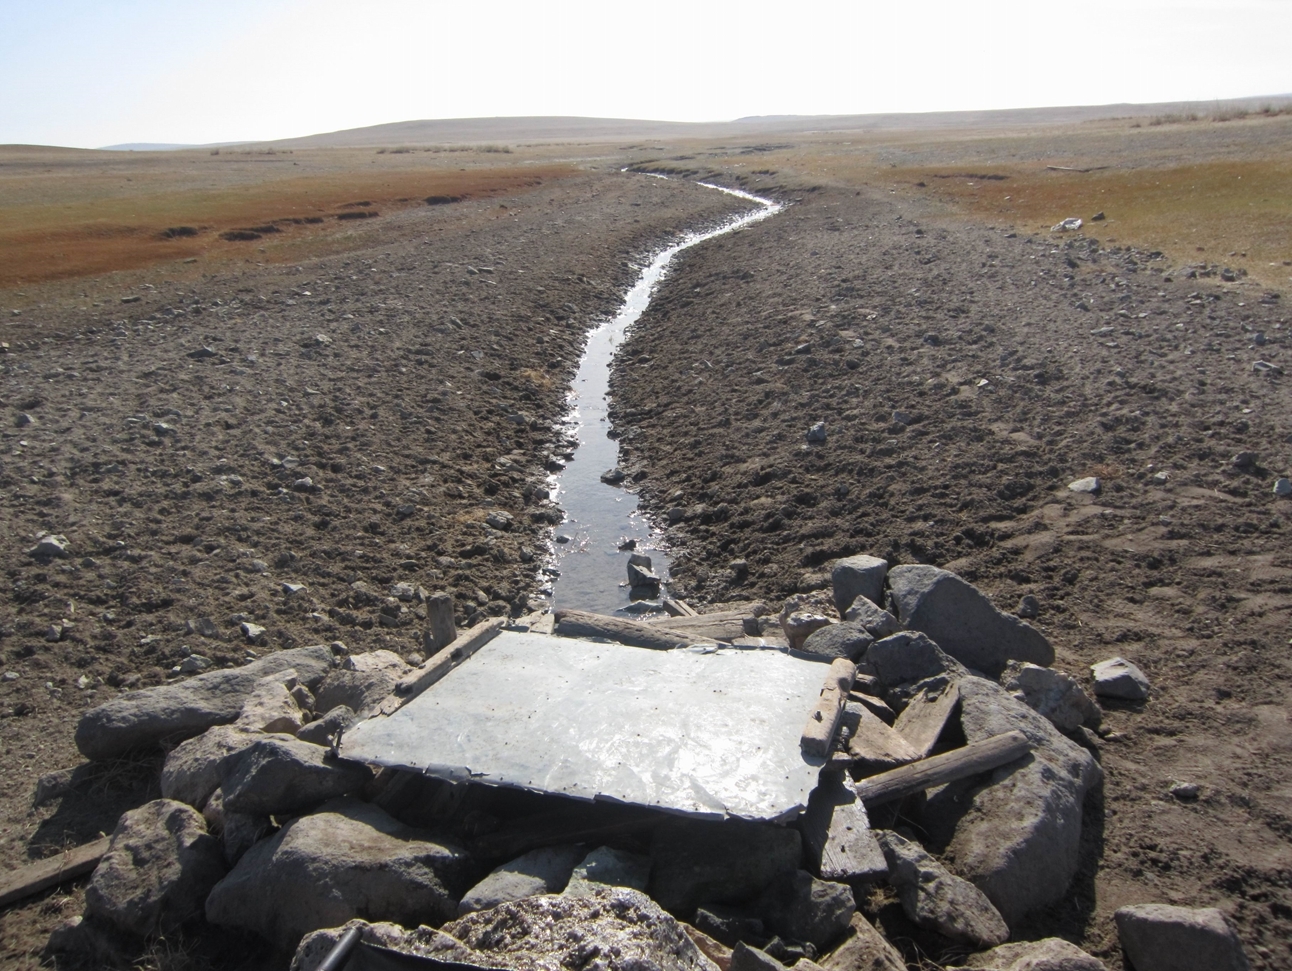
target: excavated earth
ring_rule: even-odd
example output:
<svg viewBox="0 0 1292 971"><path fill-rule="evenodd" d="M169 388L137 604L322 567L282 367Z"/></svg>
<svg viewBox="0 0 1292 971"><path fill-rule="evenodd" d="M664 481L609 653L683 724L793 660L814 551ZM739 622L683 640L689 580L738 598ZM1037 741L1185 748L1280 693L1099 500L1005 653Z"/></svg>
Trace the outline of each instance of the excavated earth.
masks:
<svg viewBox="0 0 1292 971"><path fill-rule="evenodd" d="M570 447L561 437L568 390L589 324L615 311L640 262L684 232L749 207L711 189L614 172L564 179L499 202L429 206L386 217L378 246L299 265L194 276L184 266L47 288L43 307L6 320L7 353L0 355L0 513L5 594L0 599L0 752L0 867L7 869L111 832L121 811L156 796L157 758L100 765L74 792L33 811L32 792L41 774L82 763L71 738L79 714L127 688L164 683L191 653L222 667L283 647L341 640L355 652L385 647L405 656L420 652L425 615L416 604L387 601L388 587L399 581L454 593L459 622L526 611L542 584L542 553L561 514L545 499L549 462ZM83 891L48 895L0 915L0 951L33 968L53 926L81 910ZM66 536L68 557L41 563L26 553L45 532ZM497 530L484 522L495 511L514 517ZM264 629L250 642L241 623Z"/></svg>
<svg viewBox="0 0 1292 971"><path fill-rule="evenodd" d="M800 194L785 214L686 253L618 356L612 386L623 464L648 510L668 527L676 594L698 602L777 598L826 585L829 559L860 552L955 570L1011 611L1027 593L1040 600L1039 626L1056 646L1059 667L1089 685L1088 664L1120 654L1142 667L1154 685L1148 703L1107 705L1099 753L1108 781L1086 810L1085 863L1067 901L1034 917L1017 938L1059 933L1121 968L1112 910L1142 900L1224 908L1237 923L1255 967L1292 965L1292 727L1289 723L1292 569L1288 540L1292 500L1275 496L1272 485L1292 467L1292 379L1252 369L1256 360L1287 366L1288 302L1240 279L1196 278L1154 254L1107 247L1082 234L1031 234L962 222L924 200L884 193L824 189ZM894 940L910 935L895 904L872 902ZM1069 482L1098 475L1103 489L1094 495L1069 491ZM1169 794L1180 781L1200 787L1196 800ZM826 441L809 445L806 432L825 422Z"/></svg>

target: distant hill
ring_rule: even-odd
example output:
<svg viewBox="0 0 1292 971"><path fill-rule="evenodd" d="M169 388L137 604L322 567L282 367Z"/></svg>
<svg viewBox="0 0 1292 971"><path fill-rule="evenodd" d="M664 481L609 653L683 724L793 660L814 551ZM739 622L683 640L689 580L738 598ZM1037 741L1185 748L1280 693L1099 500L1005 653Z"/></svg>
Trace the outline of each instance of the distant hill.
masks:
<svg viewBox="0 0 1292 971"><path fill-rule="evenodd" d="M125 143L101 147L99 150L108 151L170 151L202 147L197 145L173 143Z"/></svg>
<svg viewBox="0 0 1292 971"><path fill-rule="evenodd" d="M276 148L339 147L383 147L563 141L604 141L624 139L758 137L816 132L1005 128L1075 123L1114 118L1133 118L1192 111L1203 113L1231 107L1254 110L1265 104L1292 102L1292 94L1205 102L1050 107L975 111L812 116L806 115L749 116L730 121L690 123L649 120L575 117L495 117L406 121L258 143Z"/></svg>

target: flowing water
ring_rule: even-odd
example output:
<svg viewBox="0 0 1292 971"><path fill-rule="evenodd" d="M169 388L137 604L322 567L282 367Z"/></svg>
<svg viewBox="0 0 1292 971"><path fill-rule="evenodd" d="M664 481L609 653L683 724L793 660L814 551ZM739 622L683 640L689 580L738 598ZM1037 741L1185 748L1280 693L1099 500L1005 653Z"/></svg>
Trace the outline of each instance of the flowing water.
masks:
<svg viewBox="0 0 1292 971"><path fill-rule="evenodd" d="M578 442L570 464L553 478L552 498L565 509L567 520L556 528L551 570L555 575L552 594L555 606L609 613L630 608L630 590L626 583L629 549L651 556L653 569L662 577L667 577L668 561L662 533L652 527L639 510L636 496L622 485L614 486L601 482L602 474L618 465L618 444L610 436L607 395L610 369L617 346L648 305L654 291L675 256L687 248L771 216L783 207L778 203L737 190L701 183L705 186L759 204L759 208L732 218L712 230L692 233L655 256L628 293L617 316L592 330L570 393L571 411L567 421Z"/></svg>

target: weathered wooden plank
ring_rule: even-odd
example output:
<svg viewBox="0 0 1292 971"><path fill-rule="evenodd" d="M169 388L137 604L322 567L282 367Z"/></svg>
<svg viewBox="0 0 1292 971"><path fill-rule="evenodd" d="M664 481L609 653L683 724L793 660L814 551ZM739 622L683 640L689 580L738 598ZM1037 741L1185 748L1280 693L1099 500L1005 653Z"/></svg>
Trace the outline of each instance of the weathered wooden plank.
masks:
<svg viewBox="0 0 1292 971"><path fill-rule="evenodd" d="M423 645L428 654L436 653L452 644L459 637L454 620L454 603L451 595L442 591L433 594L428 597L425 604L428 621L428 629L424 632Z"/></svg>
<svg viewBox="0 0 1292 971"><path fill-rule="evenodd" d="M449 645L428 659L411 673L396 684L395 693L399 700L393 707L397 708L435 683L490 641L500 632L505 622L501 617L477 626L463 633ZM385 701L381 709L383 713L389 714Z"/></svg>
<svg viewBox="0 0 1292 971"><path fill-rule="evenodd" d="M741 610L728 612L659 618L647 621L650 625L664 627L670 630L687 633L697 640L708 640L729 642L746 635L745 619L753 619Z"/></svg>
<svg viewBox="0 0 1292 971"><path fill-rule="evenodd" d="M926 688L913 698L895 721L894 728L922 758L929 755L956 707L959 699L957 686L952 682L937 688Z"/></svg>
<svg viewBox="0 0 1292 971"><path fill-rule="evenodd" d="M668 614L672 617L698 616L698 612L691 607L686 602L679 599L674 599L666 597L660 597L661 605Z"/></svg>
<svg viewBox="0 0 1292 971"><path fill-rule="evenodd" d="M991 770L1020 758L1032 749L1032 744L1022 732L1014 730L952 751L891 770L857 782L855 786L858 797L870 807L904 797L911 794Z"/></svg>
<svg viewBox="0 0 1292 971"><path fill-rule="evenodd" d="M821 879L846 881L875 879L887 872L886 859L871 830L864 805L857 797L845 774L841 772L822 771L818 785L809 796L808 806L801 820L801 829L810 860Z"/></svg>
<svg viewBox="0 0 1292 971"><path fill-rule="evenodd" d="M848 754L865 769L874 772L886 770L915 761L922 757L903 737L864 705L855 705L848 711L858 716L857 724L852 726L847 748Z"/></svg>
<svg viewBox="0 0 1292 971"><path fill-rule="evenodd" d="M11 871L0 879L0 908L68 881L92 872L108 849L110 838L104 837L97 840L69 850L56 856L35 862Z"/></svg>
<svg viewBox="0 0 1292 971"><path fill-rule="evenodd" d="M828 756L832 740L850 688L856 675L856 666L845 658L836 658L831 664L817 704L809 717L800 740L802 753L809 758L824 758Z"/></svg>
<svg viewBox="0 0 1292 971"><path fill-rule="evenodd" d="M883 721L887 725L891 726L896 719L896 713L880 698L852 690L849 695L848 702L859 704L864 706Z"/></svg>
<svg viewBox="0 0 1292 971"><path fill-rule="evenodd" d="M559 635L577 637L596 637L610 639L627 645L668 650L704 639L695 634L678 632L652 624L643 623L576 610L564 610L555 612L556 622L554 632Z"/></svg>

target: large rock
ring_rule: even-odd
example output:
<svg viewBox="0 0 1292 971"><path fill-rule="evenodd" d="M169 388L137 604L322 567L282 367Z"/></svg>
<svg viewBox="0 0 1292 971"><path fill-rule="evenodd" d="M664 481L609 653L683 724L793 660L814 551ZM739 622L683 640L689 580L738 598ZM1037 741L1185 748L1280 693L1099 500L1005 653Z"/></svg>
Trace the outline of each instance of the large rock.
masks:
<svg viewBox="0 0 1292 971"><path fill-rule="evenodd" d="M243 706L235 726L268 733L284 733L294 735L305 723L308 716L302 711L297 699L292 693L292 689L297 687L295 669L290 669L277 675L261 679L253 689Z"/></svg>
<svg viewBox="0 0 1292 971"><path fill-rule="evenodd" d="M411 931L397 924L386 922L371 923L355 918L338 927L315 930L304 936L297 947L289 971L316 971L347 932L356 927L360 932L360 941L379 947L414 952L420 947L443 936L439 932L423 926ZM469 951L461 945L460 953L454 956L460 959L469 957ZM442 960L452 960L442 953Z"/></svg>
<svg viewBox="0 0 1292 971"><path fill-rule="evenodd" d="M456 915L458 891L467 875L469 860L464 850L437 842L426 832L402 825L373 805L345 797L326 804L318 813L296 818L274 836L248 849L228 876L214 887L205 905L208 922L254 931L285 949L294 947L302 935L317 928L338 926L355 917L406 924L439 923Z"/></svg>
<svg viewBox="0 0 1292 971"><path fill-rule="evenodd" d="M780 936L796 941L808 942L820 949L841 937L848 928L856 907L852 889L845 884L819 880L804 870L783 872L760 896L753 907L769 929Z"/></svg>
<svg viewBox="0 0 1292 971"><path fill-rule="evenodd" d="M953 940L971 943L980 947L992 947L1008 940L1009 930L999 913L984 894L972 884L948 871L919 845L890 830L877 830L875 834L889 865L888 882L896 889L904 911L913 922Z"/></svg>
<svg viewBox="0 0 1292 971"><path fill-rule="evenodd" d="M93 709L81 717L74 740L82 754L91 759L109 759L134 749L155 747L163 740L179 741L199 734L212 726L234 722L261 678L294 667L300 682L313 690L331 669L333 656L329 647L320 645L277 652L240 668L208 672L177 683L129 692Z"/></svg>
<svg viewBox="0 0 1292 971"><path fill-rule="evenodd" d="M785 971L786 966L766 952L738 941L732 952L730 960L726 971Z"/></svg>
<svg viewBox="0 0 1292 971"><path fill-rule="evenodd" d="M585 849L575 844L536 849L496 868L486 877L469 890L459 903L459 916L481 910L487 910L502 903L534 895L560 893L566 888L575 867L585 856Z"/></svg>
<svg viewBox="0 0 1292 971"><path fill-rule="evenodd" d="M648 886L651 864L651 858L604 846L587 854L574 869L564 891L568 895L585 896L604 886L625 887L644 892Z"/></svg>
<svg viewBox="0 0 1292 971"><path fill-rule="evenodd" d="M1121 943L1136 971L1249 971L1249 965L1237 933L1221 911L1213 908L1194 909L1160 904L1144 904L1119 908L1114 915Z"/></svg>
<svg viewBox="0 0 1292 971"><path fill-rule="evenodd" d="M876 639L881 639L896 633L901 627L900 622L890 613L864 597L858 597L847 609L844 616L847 621L858 623Z"/></svg>
<svg viewBox="0 0 1292 971"><path fill-rule="evenodd" d="M851 918L847 935L841 944L830 954L820 959L819 965L827 971L906 971L906 962L892 944L860 913L855 913Z"/></svg>
<svg viewBox="0 0 1292 971"><path fill-rule="evenodd" d="M263 733L225 724L208 729L203 733L180 744L167 755L161 774L161 792L164 797L186 803L200 810L214 791L220 786L230 763L234 757L265 737Z"/></svg>
<svg viewBox="0 0 1292 971"><path fill-rule="evenodd" d="M221 785L226 810L262 816L293 814L311 809L330 799L357 791L371 778L371 771L363 764L331 758L327 749L286 736L266 736L231 758Z"/></svg>
<svg viewBox="0 0 1292 971"><path fill-rule="evenodd" d="M966 957L963 964L956 966L989 971L1108 971L1105 964L1067 941L1057 938L1048 938L1038 941L1007 944Z"/></svg>
<svg viewBox="0 0 1292 971"><path fill-rule="evenodd" d="M830 658L845 658L854 662L859 660L875 639L862 625L854 622L843 622L822 627L814 631L804 640L801 650L807 653Z"/></svg>
<svg viewBox="0 0 1292 971"><path fill-rule="evenodd" d="M1070 732L1084 724L1097 728L1102 718L1102 711L1073 678L1056 670L1022 662L1010 661L1001 677L1001 685L1017 698L1045 717L1061 731Z"/></svg>
<svg viewBox="0 0 1292 971"><path fill-rule="evenodd" d="M888 565L886 560L866 555L859 555L837 560L831 572L832 591L836 607L842 616L860 596L873 604L883 604L885 578L888 571Z"/></svg>
<svg viewBox="0 0 1292 971"><path fill-rule="evenodd" d="M348 706L338 705L316 720L302 727L296 734L297 739L317 745L331 747L338 734L347 730L359 719Z"/></svg>
<svg viewBox="0 0 1292 971"><path fill-rule="evenodd" d="M203 902L213 886L226 874L219 842L208 834L203 817L194 808L172 800L160 799L123 814L110 840L109 848L95 870L86 891L86 915L103 919L132 934L145 935L174 930L202 912Z"/></svg>
<svg viewBox="0 0 1292 971"><path fill-rule="evenodd" d="M397 682L411 671L411 666L395 653L387 650L375 650L365 654L349 655L340 668L328 675L315 693L315 706L318 711L327 712L338 706L344 706L361 715L368 713L392 693Z"/></svg>
<svg viewBox="0 0 1292 971"><path fill-rule="evenodd" d="M1042 633L1017 618L997 610L983 594L955 574L927 565L905 565L892 568L888 574L889 586L898 617L905 628L924 632L948 654L970 668L997 676L1009 660L1020 660L1046 666L1054 662L1054 650Z"/></svg>
<svg viewBox="0 0 1292 971"><path fill-rule="evenodd" d="M1120 657L1116 657L1094 664L1091 668L1094 679L1094 689L1097 696L1121 700L1139 701L1148 698L1150 686L1149 680L1136 665Z"/></svg>
<svg viewBox="0 0 1292 971"><path fill-rule="evenodd" d="M890 688L942 675L955 679L967 675L965 668L944 652L927 636L919 632L903 631L876 642L869 647L860 666L873 672L885 687Z"/></svg>
<svg viewBox="0 0 1292 971"><path fill-rule="evenodd" d="M442 931L471 949L479 965L524 968L596 968L602 971L716 971L716 965L703 955L678 922L644 894L627 888L602 888L586 896L534 896L502 904L491 910L473 913L444 926Z"/></svg>
<svg viewBox="0 0 1292 971"><path fill-rule="evenodd" d="M1102 771L1088 751L1063 736L1050 722L990 681L972 676L960 679L961 723L967 742L978 742L1015 729L1025 733L1035 748L1028 754L991 772L985 780L980 776L947 785L929 797L924 808L924 825L935 843L947 842L943 858L985 894L1011 927L1030 911L1061 900L1078 868L1083 802L1087 791L1102 780Z"/></svg>
<svg viewBox="0 0 1292 971"><path fill-rule="evenodd" d="M656 828L652 843L652 866L650 895L669 912L688 918L698 905L709 903L741 903L756 897L780 873L798 868L801 855L801 837L797 830L769 824L730 819L719 822L679 819L667 819Z"/></svg>

